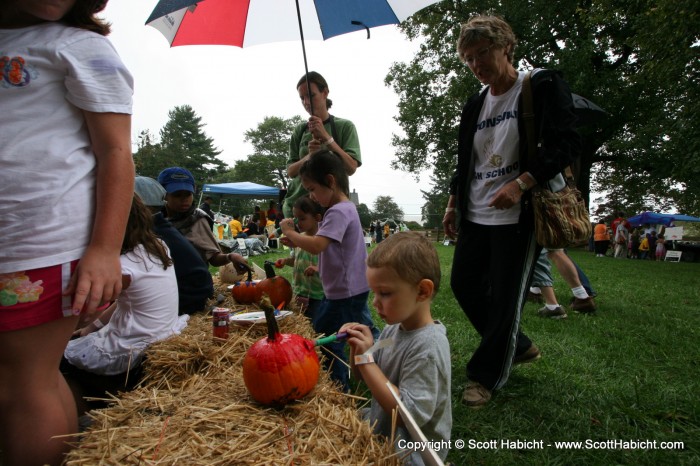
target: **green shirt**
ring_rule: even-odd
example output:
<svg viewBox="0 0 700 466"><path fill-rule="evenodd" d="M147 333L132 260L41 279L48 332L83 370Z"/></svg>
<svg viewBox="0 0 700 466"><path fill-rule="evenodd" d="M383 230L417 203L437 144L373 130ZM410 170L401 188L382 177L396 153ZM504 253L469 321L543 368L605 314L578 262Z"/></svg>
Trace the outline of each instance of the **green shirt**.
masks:
<svg viewBox="0 0 700 466"><path fill-rule="evenodd" d="M361 164L361 157L359 140L355 126L351 121L333 116L333 121L335 125L335 135L332 129L330 122L330 118L324 122L324 127L328 133L334 138L336 143L349 155L356 160L359 167ZM289 158L287 161L287 166L300 160L309 153L308 144L312 138L312 134L307 128L307 122L303 122L294 129L290 142ZM300 177L296 176L289 181L287 194L284 200L283 209L285 217L292 218L292 208L297 199L307 193L301 184Z"/></svg>
<svg viewBox="0 0 700 466"><path fill-rule="evenodd" d="M312 254L298 247L294 251L293 284L293 290L296 295L309 298L320 300L324 299L324 292L319 273L309 276L305 275L304 272L309 266L314 266L318 267L318 255Z"/></svg>

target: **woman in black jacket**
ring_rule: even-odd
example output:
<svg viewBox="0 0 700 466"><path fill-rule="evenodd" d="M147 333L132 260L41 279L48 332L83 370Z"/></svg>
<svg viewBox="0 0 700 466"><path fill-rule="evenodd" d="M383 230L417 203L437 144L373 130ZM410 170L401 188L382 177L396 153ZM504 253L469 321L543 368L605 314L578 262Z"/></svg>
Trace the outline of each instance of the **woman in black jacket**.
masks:
<svg viewBox="0 0 700 466"><path fill-rule="evenodd" d="M443 223L446 235L455 238L459 226L451 279L451 287L459 304L481 337L480 343L467 365L468 384L462 399L468 406L479 406L488 402L493 391L506 383L513 364L530 362L540 357L540 351L518 328L532 269L539 250L534 238L534 220L530 205L530 189L555 177L579 155L580 143L570 90L557 71L535 70L531 76L535 116L535 134L539 135L538 153L533 164L528 164L528 147L523 120L521 90L526 72L515 70L513 56L517 41L510 26L498 16L475 16L463 25L457 47L460 58L486 87L483 92L469 99L462 112L458 145L458 164L450 186L450 195Z"/></svg>

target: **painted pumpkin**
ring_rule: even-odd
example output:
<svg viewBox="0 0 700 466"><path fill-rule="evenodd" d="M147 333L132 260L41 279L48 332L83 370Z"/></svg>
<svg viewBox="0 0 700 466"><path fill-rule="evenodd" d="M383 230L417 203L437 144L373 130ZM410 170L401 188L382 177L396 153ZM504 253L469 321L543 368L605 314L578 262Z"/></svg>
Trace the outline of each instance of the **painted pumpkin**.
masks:
<svg viewBox="0 0 700 466"><path fill-rule="evenodd" d="M248 271L248 276L246 281L240 282L242 281L235 282L231 291L232 296L237 303L242 304L249 304L256 303L260 300L261 294L261 290L258 286L260 281L253 281L251 271Z"/></svg>
<svg viewBox="0 0 700 466"><path fill-rule="evenodd" d="M274 309L268 300L264 298L261 305L265 313L268 329L268 336L254 343L248 350L243 362L243 376L244 382L251 396L259 403L269 406L283 406L294 400L302 398L312 391L317 383L319 376L319 360L312 341L295 334L281 334L274 315Z"/></svg>
<svg viewBox="0 0 700 466"><path fill-rule="evenodd" d="M260 296L265 293L269 296L272 306L276 308L283 303L289 304L291 302L293 291L290 282L285 278L280 276L276 276L274 269L274 263L269 261L265 261L264 266L266 278L260 281L257 286L260 291Z"/></svg>

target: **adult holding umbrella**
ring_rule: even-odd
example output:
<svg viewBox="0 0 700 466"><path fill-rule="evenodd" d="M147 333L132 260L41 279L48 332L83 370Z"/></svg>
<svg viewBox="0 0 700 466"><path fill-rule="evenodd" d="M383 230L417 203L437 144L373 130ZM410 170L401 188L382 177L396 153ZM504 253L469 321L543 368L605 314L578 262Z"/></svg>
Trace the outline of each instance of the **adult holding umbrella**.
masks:
<svg viewBox="0 0 700 466"><path fill-rule="evenodd" d="M294 129L290 142L289 157L287 161L287 172L291 179L288 187L288 191L283 204L283 210L285 217L289 218L293 217L292 208L297 199L307 193L300 181L299 171L304 162L315 152L322 148L326 148L339 155L343 162L347 174L352 175L361 164L361 155L358 135L355 126L351 121L333 116L329 112L333 102L328 98L329 90L327 82L319 73L313 71L302 76L297 85L297 91L304 107L310 116L308 121L301 124Z"/></svg>
<svg viewBox="0 0 700 466"><path fill-rule="evenodd" d="M528 282L539 250L534 237L534 217L531 207L529 190L536 185L545 185L573 162L580 152L580 138L575 129L576 119L570 90L557 71L538 70L531 75L531 83L524 84L527 73L514 69L514 51L517 41L511 27L503 19L493 16L474 16L462 27L457 46L458 55L478 80L486 86L483 92L470 98L462 111L459 134L457 167L450 186L450 195L443 224L447 236L455 238L457 230L456 208L460 213L459 231L452 268L451 287L458 302L482 339L467 365L468 384L463 394L463 402L474 407L486 404L491 398L492 392L505 384L514 364L530 362L540 357L540 351L520 329L520 317L528 290ZM522 120L521 89L528 85L533 90L535 133L541 136L542 146L531 164L528 158L528 143Z"/></svg>

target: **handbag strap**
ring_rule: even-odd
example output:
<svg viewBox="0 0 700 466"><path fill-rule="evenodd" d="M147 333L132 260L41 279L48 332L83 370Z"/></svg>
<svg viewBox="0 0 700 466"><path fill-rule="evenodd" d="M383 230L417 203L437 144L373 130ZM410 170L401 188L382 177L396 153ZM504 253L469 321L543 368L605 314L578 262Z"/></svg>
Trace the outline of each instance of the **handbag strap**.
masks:
<svg viewBox="0 0 700 466"><path fill-rule="evenodd" d="M524 77L521 90L523 101L523 119L525 126L528 144L528 160L531 164L534 160L536 151L535 132L534 117L535 119L531 82L531 77L532 71L530 71Z"/></svg>
<svg viewBox="0 0 700 466"><path fill-rule="evenodd" d="M533 163L535 158L536 150L535 123L535 118L531 80L532 70L524 76L521 91L523 102L523 119L525 126L528 144L528 159L529 165ZM564 170L565 178L568 184L576 185L571 167L567 166Z"/></svg>

